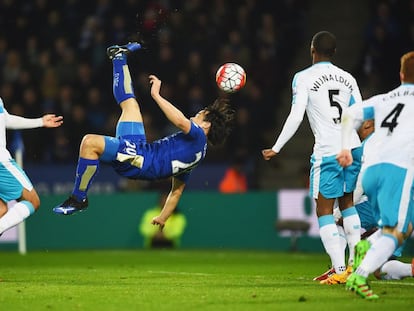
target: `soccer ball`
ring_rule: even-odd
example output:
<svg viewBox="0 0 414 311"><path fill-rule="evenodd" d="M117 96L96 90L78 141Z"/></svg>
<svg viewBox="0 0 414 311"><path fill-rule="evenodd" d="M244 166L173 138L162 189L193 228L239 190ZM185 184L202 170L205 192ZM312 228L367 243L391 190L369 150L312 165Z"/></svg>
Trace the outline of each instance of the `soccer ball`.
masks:
<svg viewBox="0 0 414 311"><path fill-rule="evenodd" d="M243 68L239 65L235 63L225 63L217 70L216 75L216 82L219 88L223 91L227 93L233 93L243 88L246 82L246 74Z"/></svg>

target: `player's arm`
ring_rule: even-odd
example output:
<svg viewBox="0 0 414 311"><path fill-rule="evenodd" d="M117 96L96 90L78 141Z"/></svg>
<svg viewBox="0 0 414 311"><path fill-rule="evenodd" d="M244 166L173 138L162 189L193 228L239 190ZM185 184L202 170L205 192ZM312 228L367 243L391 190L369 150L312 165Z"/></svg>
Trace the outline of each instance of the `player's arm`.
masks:
<svg viewBox="0 0 414 311"><path fill-rule="evenodd" d="M159 225L161 229L164 227L165 223L170 216L174 211L177 206L183 192L186 184L178 178L172 177L172 187L161 212L158 216L154 217L151 224Z"/></svg>
<svg viewBox="0 0 414 311"><path fill-rule="evenodd" d="M353 145L351 138L354 130L358 129L360 127L364 120L369 119L371 115L373 115L373 107L363 107L361 103L352 106L346 109L345 110L342 115L341 125L342 127L342 149L336 157L339 164L344 167L351 165L353 161L351 150Z"/></svg>
<svg viewBox="0 0 414 311"><path fill-rule="evenodd" d="M279 153L283 146L291 139L298 129L303 120L305 112L308 99L308 94L305 85L298 82L297 84L292 86L293 90L293 96L291 110L286 120L282 130L280 134L272 148L262 150L263 159L268 160L274 156Z"/></svg>
<svg viewBox="0 0 414 311"><path fill-rule="evenodd" d="M11 129L27 129L43 127L48 127L50 128L54 127L58 127L63 124L63 116L57 116L53 114L47 114L40 118L27 118L15 115L10 114L5 110L6 122L6 128Z"/></svg>
<svg viewBox="0 0 414 311"><path fill-rule="evenodd" d="M183 113L167 100L160 95L161 82L154 74L149 76L151 87L151 95L160 108L169 120L171 122L177 127L185 133L189 133L191 126L191 121L185 117Z"/></svg>

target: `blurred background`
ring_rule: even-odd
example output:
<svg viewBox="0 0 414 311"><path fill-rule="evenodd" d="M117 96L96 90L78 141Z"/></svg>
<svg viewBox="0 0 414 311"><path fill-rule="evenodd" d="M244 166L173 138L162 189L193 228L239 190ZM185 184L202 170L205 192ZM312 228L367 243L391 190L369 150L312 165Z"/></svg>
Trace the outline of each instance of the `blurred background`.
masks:
<svg viewBox="0 0 414 311"><path fill-rule="evenodd" d="M261 149L272 146L290 110L291 82L294 73L310 65L309 49L311 37L318 31L327 30L336 34L338 44L335 63L356 76L364 98L389 90L399 84L399 59L402 54L414 48L414 0L365 1L281 0L277 1L225 0L204 1L198 0L167 1L109 0L57 0L0 0L0 94L9 113L36 118L47 112L64 115L64 125L57 130L37 129L19 133L9 132L9 148L13 151L21 134L24 144L24 167L41 195L68 194L71 190L80 141L85 133L113 135L120 110L112 96L112 66L106 55L106 47L135 40L142 42L146 48L128 58L137 97L141 105L148 140L154 140L175 131L149 95L148 74L157 74L163 82L162 94L190 117L220 95L214 80L216 69L225 62L237 62L247 71L247 84L240 92L230 95L231 103L237 111L237 122L235 130L225 146L210 149L206 159L199 167L187 187L195 191L217 191L228 169L232 169L241 176L244 191L276 191L282 188L306 188L313 137L305 119L298 132L274 160L266 162L261 159ZM165 189L165 183L127 182L103 167L94 184L94 193L115 193L129 191L145 191Z"/></svg>
<svg viewBox="0 0 414 311"><path fill-rule="evenodd" d="M313 139L305 121L299 132L274 161L268 164L261 160L260 150L273 144L290 109L291 81L294 73L310 64L309 46L312 35L319 30L329 30L337 36L338 44L336 63L356 76L364 97L388 90L398 85L399 57L414 46L414 1L408 0L330 2L301 0L260 1L246 0L184 1L100 0L92 1L68 0L56 1L46 0L24 1L0 0L0 94L9 112L34 117L51 112L64 115L65 125L56 131L41 129L23 132L23 139L25 147L24 162L26 166L68 164L76 163L80 140L86 132L113 135L119 111L112 94L112 66L106 55L106 47L135 40L143 42L147 49L129 57L137 96L142 106L145 125L149 140L159 138L174 131L149 95L148 75L155 72L163 81L162 93L189 116L213 101L219 94L214 82L215 71L221 64L229 61L240 63L247 72L247 85L240 93L231 96L231 102L237 110L237 124L233 135L225 146L210 151L203 167L212 166L211 172L215 174L236 159L241 160L248 177L249 189L273 189L279 187L299 187L304 185ZM210 188L217 188L215 177L207 178Z"/></svg>

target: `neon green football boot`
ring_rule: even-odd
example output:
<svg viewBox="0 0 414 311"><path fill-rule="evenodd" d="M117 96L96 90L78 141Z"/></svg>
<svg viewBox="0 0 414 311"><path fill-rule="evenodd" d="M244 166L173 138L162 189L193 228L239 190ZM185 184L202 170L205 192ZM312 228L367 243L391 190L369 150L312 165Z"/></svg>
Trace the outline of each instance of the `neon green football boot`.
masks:
<svg viewBox="0 0 414 311"><path fill-rule="evenodd" d="M355 246L355 252L353 265L352 267L354 272L358 268L369 249L370 247L370 243L366 240L360 240Z"/></svg>
<svg viewBox="0 0 414 311"><path fill-rule="evenodd" d="M374 294L368 283L366 278L362 276L352 273L348 278L346 282L346 289L349 290L353 291L360 296L365 299L372 300L378 299L379 297L378 295Z"/></svg>

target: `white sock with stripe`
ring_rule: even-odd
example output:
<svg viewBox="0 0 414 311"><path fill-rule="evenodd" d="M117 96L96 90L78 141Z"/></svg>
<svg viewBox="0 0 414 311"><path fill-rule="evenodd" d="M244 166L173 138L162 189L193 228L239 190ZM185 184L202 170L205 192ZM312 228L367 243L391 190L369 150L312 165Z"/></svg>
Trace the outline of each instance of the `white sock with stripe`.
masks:
<svg viewBox="0 0 414 311"><path fill-rule="evenodd" d="M353 206L346 209L341 212L343 217L343 225L346 236L346 239L348 244L349 252L348 265L352 266L354 259L354 249L356 244L360 241L361 231L361 224L359 216L355 207Z"/></svg>
<svg viewBox="0 0 414 311"><path fill-rule="evenodd" d="M15 226L23 221L35 212L33 205L28 201L20 201L9 207L7 213L3 215L0 219L0 234L9 229Z"/></svg>
<svg viewBox="0 0 414 311"><path fill-rule="evenodd" d="M318 217L318 221L320 229L320 237L326 251L330 257L332 265L338 275L344 272L346 268L345 261L345 254L341 246L341 238L339 234L338 229L335 223L333 215L326 215Z"/></svg>
<svg viewBox="0 0 414 311"><path fill-rule="evenodd" d="M389 234L383 234L379 239L375 241L367 252L365 256L360 265L355 272L357 274L366 277L372 273L384 264L393 253L398 245L397 239L393 236Z"/></svg>

